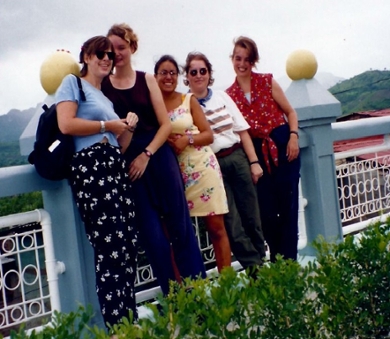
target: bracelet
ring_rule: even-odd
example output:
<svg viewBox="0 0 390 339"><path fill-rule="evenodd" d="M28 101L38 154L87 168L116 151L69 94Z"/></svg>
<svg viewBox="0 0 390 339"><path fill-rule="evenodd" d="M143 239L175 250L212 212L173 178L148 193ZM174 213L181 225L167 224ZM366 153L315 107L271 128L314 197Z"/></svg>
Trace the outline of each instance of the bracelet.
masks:
<svg viewBox="0 0 390 339"><path fill-rule="evenodd" d="M254 164L259 164L259 161L257 160L255 161L253 161L249 163L250 165L250 166Z"/></svg>
<svg viewBox="0 0 390 339"><path fill-rule="evenodd" d="M150 158L151 158L153 154L148 150L146 148L143 152Z"/></svg>
<svg viewBox="0 0 390 339"><path fill-rule="evenodd" d="M136 129L134 125L133 127L129 127L128 130L129 132L133 133L135 130Z"/></svg>
<svg viewBox="0 0 390 339"><path fill-rule="evenodd" d="M105 128L105 122L104 121L100 121L101 129L100 127L100 132L101 134L105 133L106 129Z"/></svg>
<svg viewBox="0 0 390 339"><path fill-rule="evenodd" d="M299 135L297 131L290 131L290 134L295 134L299 139Z"/></svg>

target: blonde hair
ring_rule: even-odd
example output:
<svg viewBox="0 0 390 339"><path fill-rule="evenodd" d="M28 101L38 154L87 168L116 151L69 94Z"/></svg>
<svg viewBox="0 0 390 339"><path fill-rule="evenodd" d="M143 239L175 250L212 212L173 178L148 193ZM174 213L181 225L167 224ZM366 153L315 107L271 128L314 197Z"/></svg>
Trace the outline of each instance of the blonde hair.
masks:
<svg viewBox="0 0 390 339"><path fill-rule="evenodd" d="M122 24L116 24L112 25L107 34L107 37L114 35L118 36L119 37L128 42L133 53L137 52L138 46L138 37L130 26L124 23L120 23Z"/></svg>

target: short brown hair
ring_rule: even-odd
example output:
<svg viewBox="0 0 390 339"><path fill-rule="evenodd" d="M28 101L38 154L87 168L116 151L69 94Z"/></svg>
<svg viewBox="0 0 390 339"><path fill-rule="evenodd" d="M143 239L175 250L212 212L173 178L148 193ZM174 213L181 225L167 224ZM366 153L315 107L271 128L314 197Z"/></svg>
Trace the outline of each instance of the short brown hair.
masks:
<svg viewBox="0 0 390 339"><path fill-rule="evenodd" d="M124 23L120 23L122 24L116 24L112 25L107 34L107 37L114 35L115 35L121 38L129 43L130 48L131 48L133 53L137 52L138 46L138 38L131 27Z"/></svg>
<svg viewBox="0 0 390 339"><path fill-rule="evenodd" d="M231 56L232 60L233 59L236 46L237 47L241 47L247 50L249 54L248 59L249 57L249 62L254 65L255 63L259 62L260 59L257 46L255 42L255 41L248 37L243 36L239 36L239 37L233 40L234 45L233 52Z"/></svg>
<svg viewBox="0 0 390 339"><path fill-rule="evenodd" d="M88 70L88 65L85 63L84 58L86 56L90 56L94 55L97 51L104 51L109 50L114 51L113 46L111 42L107 37L103 36L96 36L89 39L85 42L83 43L79 56L79 63L83 64L82 65L82 68L80 72L80 76L83 77L87 74ZM114 59L113 63L112 68L114 67L115 61Z"/></svg>
<svg viewBox="0 0 390 339"><path fill-rule="evenodd" d="M185 65L183 67L185 74L188 75L190 64L193 60L199 60L204 61L205 64L209 74L210 74L209 84L207 85L211 86L214 82L214 78L212 76L213 71L212 69L212 65L208 59L203 53L199 52L189 52L187 56ZM185 79L184 82L185 85L188 86L188 80Z"/></svg>

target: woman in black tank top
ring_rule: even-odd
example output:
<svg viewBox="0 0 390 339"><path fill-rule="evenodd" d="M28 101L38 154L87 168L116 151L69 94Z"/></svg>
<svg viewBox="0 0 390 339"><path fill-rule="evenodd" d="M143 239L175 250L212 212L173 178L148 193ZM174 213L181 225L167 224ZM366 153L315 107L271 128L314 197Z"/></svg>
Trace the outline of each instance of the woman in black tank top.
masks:
<svg viewBox="0 0 390 339"><path fill-rule="evenodd" d="M146 252L154 273L165 295L169 292L169 280L179 280L188 277L206 276L202 258L190 217L179 166L175 154L166 141L171 132L171 126L162 97L160 90L153 75L133 70L131 63L131 56L138 48L138 38L127 24L113 25L107 35L113 44L116 55L115 62L116 68L114 74L106 78L102 84L102 92L113 102L116 113L120 116L126 116L129 111L138 114L139 121L130 146L124 154L129 165L129 175L135 191L136 221L139 232L140 241ZM174 264L171 259L171 249L174 256Z"/></svg>

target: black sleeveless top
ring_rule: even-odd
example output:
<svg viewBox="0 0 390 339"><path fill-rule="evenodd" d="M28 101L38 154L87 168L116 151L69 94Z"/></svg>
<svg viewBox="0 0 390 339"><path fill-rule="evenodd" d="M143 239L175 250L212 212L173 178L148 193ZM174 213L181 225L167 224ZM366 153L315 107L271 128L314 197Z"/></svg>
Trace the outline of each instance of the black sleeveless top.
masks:
<svg viewBox="0 0 390 339"><path fill-rule="evenodd" d="M128 89L118 89L114 88L108 76L103 81L101 87L102 92L113 102L115 112L119 115L120 118L126 118L128 112L133 112L137 114L139 119L134 136L147 132L156 131L160 127L151 101L149 89L146 82L145 73L146 72L136 71L136 80L134 86Z"/></svg>

